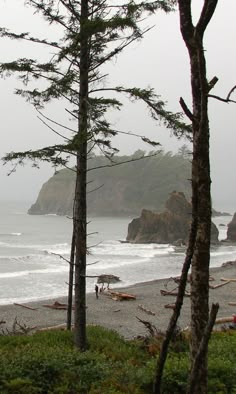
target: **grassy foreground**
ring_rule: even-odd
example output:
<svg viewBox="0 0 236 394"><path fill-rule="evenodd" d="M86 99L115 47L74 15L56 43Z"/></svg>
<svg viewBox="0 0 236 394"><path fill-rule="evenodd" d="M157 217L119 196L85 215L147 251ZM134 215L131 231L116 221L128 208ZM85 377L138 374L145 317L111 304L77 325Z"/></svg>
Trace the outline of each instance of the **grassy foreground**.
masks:
<svg viewBox="0 0 236 394"><path fill-rule="evenodd" d="M59 331L53 331L36 333L31 336L0 336L0 393L33 394L43 393L72 394L76 393L105 394L114 394L125 393L136 394L152 392L152 384L159 347L160 339L137 340L130 342L123 340L117 333L98 327L92 326L88 328L89 350L81 354L73 348L73 338L71 332ZM213 334L210 342L209 355L209 393L236 393L236 330ZM182 335L175 337L167 363L163 383L163 393L173 394L185 392L189 364L188 353L188 339Z"/></svg>

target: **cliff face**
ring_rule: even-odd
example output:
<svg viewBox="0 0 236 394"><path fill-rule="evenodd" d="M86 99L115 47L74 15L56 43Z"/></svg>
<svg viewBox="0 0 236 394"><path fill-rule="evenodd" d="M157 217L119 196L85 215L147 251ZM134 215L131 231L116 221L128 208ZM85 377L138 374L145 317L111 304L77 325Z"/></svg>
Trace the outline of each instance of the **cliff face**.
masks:
<svg viewBox="0 0 236 394"><path fill-rule="evenodd" d="M165 210L163 212L159 213L152 212L148 210L142 210L140 218L133 219L133 221L129 224L128 229L127 241L137 243L158 243L183 244L187 243L191 218L191 204L186 199L184 193L180 192L172 192L167 201ZM218 229L212 222L212 243L218 243Z"/></svg>
<svg viewBox="0 0 236 394"><path fill-rule="evenodd" d="M55 175L51 178L42 187L39 194L36 202L30 208L28 212L29 214L36 215L47 214L70 215L72 214L74 191L75 183L75 178L72 174L68 174L66 170L62 170Z"/></svg>
<svg viewBox="0 0 236 394"><path fill-rule="evenodd" d="M190 165L188 160L179 155L173 156L169 154L161 154L154 157L109 168L98 168L94 171L88 171L88 189L87 202L89 215L94 216L122 216L137 215L143 207L152 210L159 210L163 208L168 195L173 189L182 190L190 197L190 184L188 180L190 176ZM72 215L73 202L75 182L75 172L67 169L59 171L44 184L38 196L37 201L33 204L29 210L29 214L47 214L52 213L62 215ZM95 157L88 162L90 168L106 166L112 164L103 157ZM125 161L134 159L134 155L114 158L117 161Z"/></svg>

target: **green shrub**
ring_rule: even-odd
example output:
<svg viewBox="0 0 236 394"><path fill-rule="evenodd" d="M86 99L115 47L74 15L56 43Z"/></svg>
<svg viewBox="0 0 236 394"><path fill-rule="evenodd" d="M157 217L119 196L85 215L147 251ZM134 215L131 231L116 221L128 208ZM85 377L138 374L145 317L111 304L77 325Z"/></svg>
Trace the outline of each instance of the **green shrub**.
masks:
<svg viewBox="0 0 236 394"><path fill-rule="evenodd" d="M88 328L88 339L90 346L88 351L81 353L74 349L73 338L71 332L55 331L38 333L31 336L0 336L0 394L12 393L19 394L23 393L32 394L98 394L102 393L111 394L145 394L152 393L152 388L156 365L156 353L160 347L157 341L161 339L140 341L126 341L115 332L92 326ZM225 393L236 394L236 332L230 332L213 334L209 344L209 377L208 394L214 393L221 394ZM185 393L189 367L188 339L184 337L176 337L170 348L163 377L163 394Z"/></svg>

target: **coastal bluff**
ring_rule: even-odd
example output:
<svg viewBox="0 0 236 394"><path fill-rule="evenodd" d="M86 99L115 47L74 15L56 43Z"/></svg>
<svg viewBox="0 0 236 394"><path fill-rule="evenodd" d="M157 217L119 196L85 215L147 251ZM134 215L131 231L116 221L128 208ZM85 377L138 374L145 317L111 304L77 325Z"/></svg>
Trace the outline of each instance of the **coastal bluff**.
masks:
<svg viewBox="0 0 236 394"><path fill-rule="evenodd" d="M146 158L141 160L137 160L144 152L138 151L130 156L117 156L113 158L113 162L119 163L112 167L106 167L112 164L108 159L103 156L94 156L88 162L88 191L87 198L88 214L90 217L97 216L134 216L139 214L143 207L152 210L160 210L164 208L166 199L172 190L182 190L188 198L191 193L191 189L189 179L191 170L189 160L182 155L178 154L174 155L170 153L161 153L155 156ZM29 214L34 215L54 214L68 216L72 216L75 182L75 172L73 168L71 169L63 169L55 173L42 187L35 202L28 211ZM125 164L119 164L123 162L129 162Z"/></svg>
<svg viewBox="0 0 236 394"><path fill-rule="evenodd" d="M159 213L154 212L146 209L143 209L139 218L135 218L128 226L128 234L126 239L128 242L139 243L159 243L163 244L167 243L179 245L185 244L187 243L191 218L191 203L186 198L184 193L174 191L169 196L166 202L164 211ZM212 221L211 230L211 243L218 243L218 237L219 233L216 226Z"/></svg>

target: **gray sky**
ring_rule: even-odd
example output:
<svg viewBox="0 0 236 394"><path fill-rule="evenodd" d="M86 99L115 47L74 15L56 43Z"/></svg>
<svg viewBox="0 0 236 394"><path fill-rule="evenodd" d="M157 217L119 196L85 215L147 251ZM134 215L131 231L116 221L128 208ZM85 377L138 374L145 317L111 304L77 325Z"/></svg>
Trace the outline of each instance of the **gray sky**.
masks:
<svg viewBox="0 0 236 394"><path fill-rule="evenodd" d="M107 85L116 85L144 87L151 86L161 95L163 100L168 102L168 108L173 111L180 111L179 100L181 95L191 108L189 69L189 63L187 51L180 35L178 13L166 16L163 12L150 19L147 24L156 26L145 37L142 42L135 43L121 56L105 68L109 74ZM236 104L226 104L210 99L211 156L213 206L217 209L236 211L236 191L235 156ZM61 141L40 122L34 109L20 97L14 95L14 88L21 85L13 78L0 80L1 120L1 138L0 157L7 152L34 149ZM236 8L236 0L221 0L205 35L205 45L207 62L208 78L218 77L219 81L212 93L225 97L229 91L236 83L236 26L235 22ZM29 164L10 176L6 176L11 166L0 167L1 193L0 200L17 199L34 202L42 185L53 173L53 169L43 164L40 170L32 169ZM158 124L149 119L143 105L127 104L121 112L111 114L111 118L117 128L146 135L161 142L165 151L175 151L186 141L179 142ZM22 0L5 0L0 2L0 26L19 32L28 31L35 35L45 36L56 33L53 29L49 29L39 16L33 15L31 9L24 7ZM34 47L30 44L0 39L0 62L13 60L19 57L39 57L44 60L45 52L38 46ZM122 154L129 154L138 149L150 150L147 146L134 139L116 137L114 143ZM45 114L61 122L66 116L65 105L62 101L46 107ZM197 9L203 2L199 0L193 0L197 17Z"/></svg>

